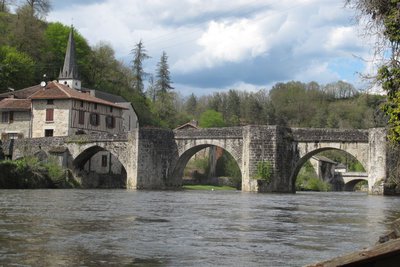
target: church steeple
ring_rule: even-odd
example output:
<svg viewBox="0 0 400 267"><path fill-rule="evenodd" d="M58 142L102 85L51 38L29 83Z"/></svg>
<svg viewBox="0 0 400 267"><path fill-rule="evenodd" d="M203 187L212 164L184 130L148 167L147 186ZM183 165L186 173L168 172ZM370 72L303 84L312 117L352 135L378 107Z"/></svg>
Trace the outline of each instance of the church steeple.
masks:
<svg viewBox="0 0 400 267"><path fill-rule="evenodd" d="M63 68L60 72L59 79L59 83L63 84L75 89L80 90L81 88L81 81L79 80L79 76L77 63L76 61L75 50L74 31L73 26L71 26L71 30L69 34L69 37L65 56Z"/></svg>

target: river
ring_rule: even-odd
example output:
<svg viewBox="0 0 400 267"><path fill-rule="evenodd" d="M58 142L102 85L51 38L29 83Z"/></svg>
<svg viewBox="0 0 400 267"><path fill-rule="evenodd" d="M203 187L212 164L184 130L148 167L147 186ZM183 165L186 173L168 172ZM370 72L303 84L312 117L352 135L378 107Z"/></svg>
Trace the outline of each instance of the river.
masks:
<svg viewBox="0 0 400 267"><path fill-rule="evenodd" d="M245 193L237 191L138 191L115 190L0 190L0 266L209 266L300 266L347 253L373 245L384 232L389 229L389 223L400 216L400 198L375 196L358 193L332 193L263 194Z"/></svg>

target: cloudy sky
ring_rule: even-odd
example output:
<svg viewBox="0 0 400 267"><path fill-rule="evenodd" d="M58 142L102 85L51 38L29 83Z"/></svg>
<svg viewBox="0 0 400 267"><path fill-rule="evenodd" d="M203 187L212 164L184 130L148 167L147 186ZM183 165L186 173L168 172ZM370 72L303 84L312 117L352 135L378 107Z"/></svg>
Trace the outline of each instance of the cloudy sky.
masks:
<svg viewBox="0 0 400 267"><path fill-rule="evenodd" d="M294 80L305 82L316 81L321 84L342 80L352 83L359 88L365 87L359 75L372 69L368 61L371 50L371 41L360 37L361 30L356 26L353 10L344 8L344 1L338 0L169 0L52 0L54 10L47 16L47 21L58 21L68 25L73 24L92 46L101 41L109 43L115 49L117 58L128 64L131 56L130 51L141 39L151 58L145 62L146 72L153 73L163 51L167 52L173 86L184 95L193 93L200 95L216 91L229 89L254 90L262 88L269 88L276 83Z"/></svg>

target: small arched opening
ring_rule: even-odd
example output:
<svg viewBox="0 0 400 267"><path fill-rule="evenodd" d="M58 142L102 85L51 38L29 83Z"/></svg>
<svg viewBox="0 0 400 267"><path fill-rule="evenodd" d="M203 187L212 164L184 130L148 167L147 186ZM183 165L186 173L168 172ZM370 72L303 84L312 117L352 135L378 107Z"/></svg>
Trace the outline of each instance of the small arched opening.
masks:
<svg viewBox="0 0 400 267"><path fill-rule="evenodd" d="M345 183L344 187L344 191L353 192L368 192L368 180L364 178L362 179L355 179Z"/></svg>
<svg viewBox="0 0 400 267"><path fill-rule="evenodd" d="M126 188L127 180L127 175L125 167L123 165L113 153L99 146L94 146L85 150L73 160L73 165L77 173L78 178L80 178L82 186L86 188Z"/></svg>

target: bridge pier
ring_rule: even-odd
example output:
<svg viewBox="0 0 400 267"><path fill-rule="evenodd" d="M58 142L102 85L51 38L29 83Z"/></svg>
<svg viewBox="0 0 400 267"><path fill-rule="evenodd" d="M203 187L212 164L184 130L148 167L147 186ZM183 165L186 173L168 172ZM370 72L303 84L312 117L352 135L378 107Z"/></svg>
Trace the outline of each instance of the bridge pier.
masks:
<svg viewBox="0 0 400 267"><path fill-rule="evenodd" d="M387 145L386 130L383 128L374 128L369 130L369 139L368 137L369 144L368 159L369 163L367 171L368 173L368 178L369 194L384 194L383 184L386 179L388 174L387 167Z"/></svg>
<svg viewBox="0 0 400 267"><path fill-rule="evenodd" d="M249 192L269 192L294 193L294 187L293 182L290 178L290 174L292 167L294 156L291 141L290 134L287 128L276 126L243 126L243 152L242 175L242 190ZM262 162L268 162L272 167L269 179L265 180L257 180L257 165Z"/></svg>

